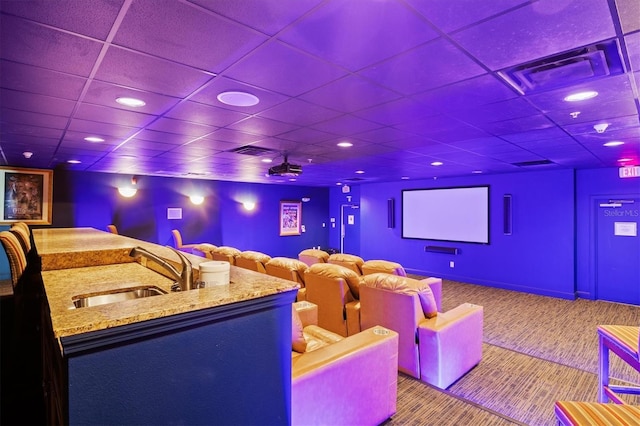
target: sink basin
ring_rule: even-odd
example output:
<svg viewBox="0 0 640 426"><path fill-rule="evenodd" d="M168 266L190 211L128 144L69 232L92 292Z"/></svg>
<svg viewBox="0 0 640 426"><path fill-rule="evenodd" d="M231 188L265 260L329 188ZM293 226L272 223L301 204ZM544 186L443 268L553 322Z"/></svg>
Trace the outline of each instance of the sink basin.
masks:
<svg viewBox="0 0 640 426"><path fill-rule="evenodd" d="M79 296L75 296L72 298L75 308L89 307L94 306L119 302L127 300L137 299L166 294L166 292L155 286L149 286L145 287L125 288L111 291L88 295Z"/></svg>

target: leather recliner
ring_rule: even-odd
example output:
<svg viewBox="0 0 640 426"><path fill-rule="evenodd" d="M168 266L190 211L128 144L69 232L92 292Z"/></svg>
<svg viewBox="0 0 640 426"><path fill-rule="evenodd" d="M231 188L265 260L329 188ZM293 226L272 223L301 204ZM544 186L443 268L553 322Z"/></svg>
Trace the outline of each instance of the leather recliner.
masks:
<svg viewBox="0 0 640 426"><path fill-rule="evenodd" d="M297 302L306 300L306 291L304 278L304 274L308 267L304 262L295 259L284 257L273 257L265 265L265 270L268 275L296 282L300 285L297 296Z"/></svg>
<svg viewBox="0 0 640 426"><path fill-rule="evenodd" d="M407 274L403 266L399 263L385 260L368 260L363 263L361 267L363 275L370 275L376 273L386 273L406 277ZM434 296L438 310L439 312L441 310L442 290L442 279L435 277L430 277L420 280L428 284Z"/></svg>
<svg viewBox="0 0 640 426"><path fill-rule="evenodd" d="M300 252L298 256L299 260L310 266L316 263L326 263L329 257L328 253L322 250L318 249L305 249Z"/></svg>
<svg viewBox="0 0 640 426"><path fill-rule="evenodd" d="M213 259L212 255L212 251L216 249L218 247L214 245L209 243L201 243L194 245L194 246L192 250L192 254L198 255L202 257L204 257L208 259Z"/></svg>
<svg viewBox="0 0 640 426"><path fill-rule="evenodd" d="M428 284L419 280L382 273L363 276L360 288L360 310L361 326L363 330L378 324L399 333L399 359L398 370L442 389L447 388L481 361L483 336L483 307L466 303L444 313L438 312L435 300Z"/></svg>
<svg viewBox="0 0 640 426"><path fill-rule="evenodd" d="M235 265L235 256L241 252L236 248L228 246L219 246L216 248L211 250L212 260L223 261L229 262L231 265Z"/></svg>
<svg viewBox="0 0 640 426"><path fill-rule="evenodd" d="M327 261L329 263L343 266L353 271L359 275L363 275L362 268L364 261L361 257L355 255L342 253L336 253L331 255L330 255Z"/></svg>
<svg viewBox="0 0 640 426"><path fill-rule="evenodd" d="M309 267L304 274L304 278L306 289L306 300L318 306L318 320L319 326L342 336L352 335L360 331L360 313L359 294L360 276L351 270L339 265L327 263L317 263Z"/></svg>
<svg viewBox="0 0 640 426"><path fill-rule="evenodd" d="M378 326L346 338L322 329L312 322L318 307L307 302L294 303L292 327L293 348L292 355L291 425L379 425L396 413L398 373L397 372L398 333ZM297 317L295 305L303 305L301 315Z"/></svg>
<svg viewBox="0 0 640 426"><path fill-rule="evenodd" d="M246 250L248 251L243 251L235 255L235 265L239 267L262 273L266 273L265 265L271 258L270 256L264 253L256 251Z"/></svg>

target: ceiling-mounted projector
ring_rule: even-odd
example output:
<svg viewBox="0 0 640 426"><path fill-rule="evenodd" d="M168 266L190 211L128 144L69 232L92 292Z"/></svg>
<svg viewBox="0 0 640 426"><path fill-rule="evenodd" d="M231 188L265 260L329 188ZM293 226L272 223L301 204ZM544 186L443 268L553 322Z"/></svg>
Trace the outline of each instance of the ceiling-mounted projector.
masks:
<svg viewBox="0 0 640 426"><path fill-rule="evenodd" d="M298 165L290 164L286 155L282 164L274 166L268 169L268 174L271 176L299 176L302 172L302 166Z"/></svg>

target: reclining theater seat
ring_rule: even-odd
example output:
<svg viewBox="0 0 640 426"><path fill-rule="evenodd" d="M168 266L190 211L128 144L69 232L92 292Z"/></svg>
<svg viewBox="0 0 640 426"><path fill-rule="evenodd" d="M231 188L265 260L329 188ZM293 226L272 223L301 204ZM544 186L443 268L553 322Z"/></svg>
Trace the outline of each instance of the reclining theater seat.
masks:
<svg viewBox="0 0 640 426"><path fill-rule="evenodd" d="M329 263L343 266L354 271L358 275L362 275L362 267L364 260L360 257L355 255L342 253L336 253L331 255L330 255L327 261Z"/></svg>
<svg viewBox="0 0 640 426"><path fill-rule="evenodd" d="M353 271L339 265L324 263L312 264L306 271L304 277L306 292L306 300L318 306L318 325L323 328L343 336L347 336L360 332L359 294L360 277Z"/></svg>
<svg viewBox="0 0 640 426"><path fill-rule="evenodd" d="M385 260L368 260L363 263L361 267L363 275L369 275L375 273L386 273L401 276L407 276L406 272L402 265L396 262L389 261Z"/></svg>
<svg viewBox="0 0 640 426"><path fill-rule="evenodd" d="M236 254L235 259L235 265L239 267L262 273L266 273L265 265L271 258L270 256L264 253L259 252L255 251L247 250Z"/></svg>
<svg viewBox="0 0 640 426"><path fill-rule="evenodd" d="M297 301L302 301L306 300L306 292L304 278L304 273L308 267L305 263L295 259L284 257L273 257L265 265L265 270L268 275L296 282L301 285L299 291L298 289Z"/></svg>
<svg viewBox="0 0 640 426"><path fill-rule="evenodd" d="M307 302L294 303L292 322L292 348L291 425L379 425L396 413L398 375L397 370L398 334L382 327L375 327L346 338L319 327L313 323L318 307Z"/></svg>
<svg viewBox="0 0 640 426"><path fill-rule="evenodd" d="M233 247L227 246L219 246L216 248L211 250L210 252L212 256L212 260L225 261L229 262L231 265L235 265L235 256L239 254L241 251Z"/></svg>
<svg viewBox="0 0 640 426"><path fill-rule="evenodd" d="M329 257L328 253L322 250L318 249L305 249L300 252L298 256L299 260L310 266L316 263L326 263Z"/></svg>
<svg viewBox="0 0 640 426"><path fill-rule="evenodd" d="M376 273L386 273L406 277L407 275L405 270L401 264L385 260L368 260L363 263L362 270L363 275L368 275ZM442 289L442 279L434 276L419 280L428 284L435 298L438 311L441 311Z"/></svg>
<svg viewBox="0 0 640 426"><path fill-rule="evenodd" d="M399 359L398 370L442 389L447 388L481 361L483 336L483 307L465 303L445 313L438 313L434 297L427 283L410 278L381 273L363 276L360 288L360 308L361 326L363 330L378 325L399 332Z"/></svg>
<svg viewBox="0 0 640 426"><path fill-rule="evenodd" d="M192 254L207 258L208 259L213 259L212 254L211 252L217 248L218 247L214 245L209 243L201 243L199 244L195 244L192 250Z"/></svg>

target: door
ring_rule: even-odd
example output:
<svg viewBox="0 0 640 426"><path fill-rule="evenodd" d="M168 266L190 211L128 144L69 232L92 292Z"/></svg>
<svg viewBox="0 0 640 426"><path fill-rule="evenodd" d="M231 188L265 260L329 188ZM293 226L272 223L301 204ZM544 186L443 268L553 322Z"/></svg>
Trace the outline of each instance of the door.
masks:
<svg viewBox="0 0 640 426"><path fill-rule="evenodd" d="M360 251L359 216L359 205L353 204L343 204L341 207L341 252L350 254L359 255Z"/></svg>
<svg viewBox="0 0 640 426"><path fill-rule="evenodd" d="M638 224L640 217L640 198L629 198L616 200L605 199L596 201L596 230L595 234L596 242L596 298L600 300L640 305L640 241Z"/></svg>

